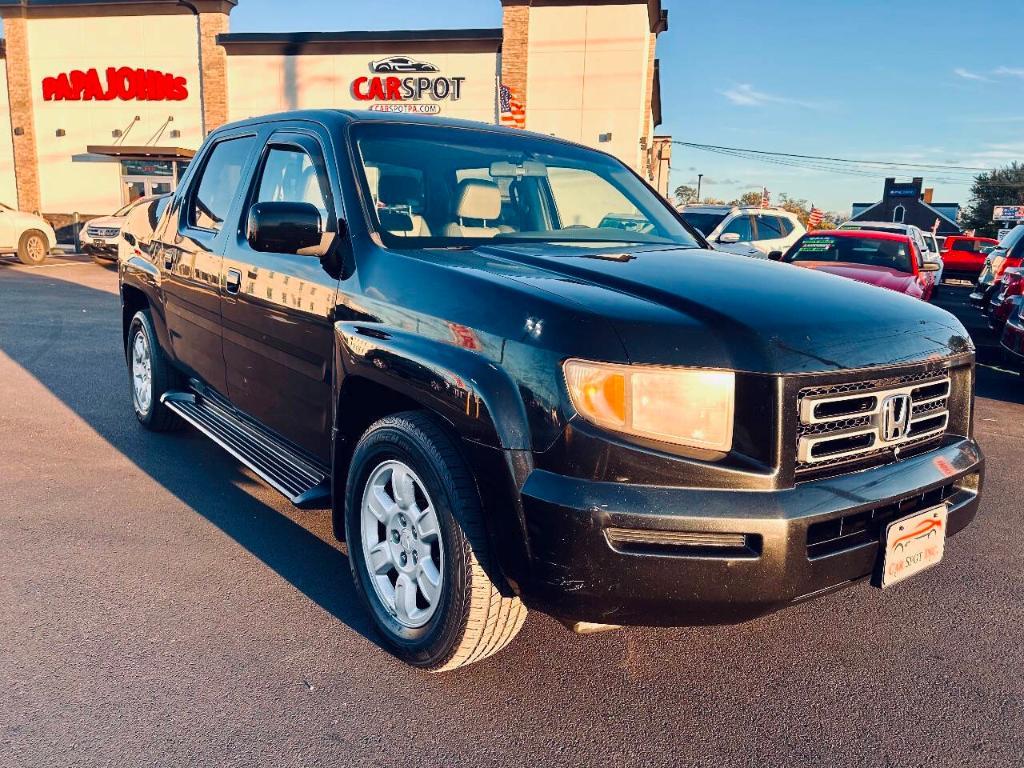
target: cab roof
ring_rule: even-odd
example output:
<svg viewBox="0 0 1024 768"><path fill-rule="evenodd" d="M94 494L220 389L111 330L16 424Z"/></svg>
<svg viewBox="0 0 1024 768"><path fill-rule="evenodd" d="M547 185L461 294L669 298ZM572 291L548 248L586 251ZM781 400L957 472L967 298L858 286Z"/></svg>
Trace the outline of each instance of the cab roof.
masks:
<svg viewBox="0 0 1024 768"><path fill-rule="evenodd" d="M444 117L436 115L422 115L361 110L327 109L313 109L311 110L297 110L257 116L226 124L217 130L228 129L243 126L255 126L273 122L297 120L319 123L328 127L340 127L346 125L360 123L379 123L434 126L472 129L503 133L514 136L524 136L549 140L577 146L583 145L553 136L484 122Z"/></svg>

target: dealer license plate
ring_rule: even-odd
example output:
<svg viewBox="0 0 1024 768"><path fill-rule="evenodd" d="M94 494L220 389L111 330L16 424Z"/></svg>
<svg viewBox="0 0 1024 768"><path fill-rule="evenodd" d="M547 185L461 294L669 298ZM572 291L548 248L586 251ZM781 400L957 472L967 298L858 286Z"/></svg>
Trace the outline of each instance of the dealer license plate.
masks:
<svg viewBox="0 0 1024 768"><path fill-rule="evenodd" d="M946 506L942 505L893 522L887 526L884 541L884 554L881 587L887 588L939 563L943 557L948 511Z"/></svg>

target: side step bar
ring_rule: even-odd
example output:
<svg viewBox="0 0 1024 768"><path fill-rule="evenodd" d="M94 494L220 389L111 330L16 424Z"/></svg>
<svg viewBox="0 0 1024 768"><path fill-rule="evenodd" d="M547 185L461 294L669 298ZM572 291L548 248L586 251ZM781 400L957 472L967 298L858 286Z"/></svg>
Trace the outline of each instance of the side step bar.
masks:
<svg viewBox="0 0 1024 768"><path fill-rule="evenodd" d="M189 392L173 391L164 394L160 401L170 410L210 438L287 498L294 505L302 509L323 508L330 505L330 481L328 468L310 458L300 454L277 438L212 399Z"/></svg>

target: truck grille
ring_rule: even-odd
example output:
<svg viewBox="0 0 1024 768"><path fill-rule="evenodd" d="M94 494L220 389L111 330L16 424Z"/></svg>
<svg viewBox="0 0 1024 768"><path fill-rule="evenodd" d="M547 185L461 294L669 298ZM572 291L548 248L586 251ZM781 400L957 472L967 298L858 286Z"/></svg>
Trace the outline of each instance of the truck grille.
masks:
<svg viewBox="0 0 1024 768"><path fill-rule="evenodd" d="M117 238L120 229L108 227L93 227L89 226L87 230L88 235L92 237L105 238Z"/></svg>
<svg viewBox="0 0 1024 768"><path fill-rule="evenodd" d="M940 439L949 427L949 402L952 385L949 374L932 372L904 376L804 388L798 394L797 475L874 460L889 455L894 459L896 448L901 451Z"/></svg>

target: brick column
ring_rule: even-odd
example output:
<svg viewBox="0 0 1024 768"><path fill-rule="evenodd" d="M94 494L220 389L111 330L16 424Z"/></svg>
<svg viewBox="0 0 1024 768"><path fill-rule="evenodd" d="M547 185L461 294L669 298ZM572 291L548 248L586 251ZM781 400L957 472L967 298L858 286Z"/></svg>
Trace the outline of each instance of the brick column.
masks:
<svg viewBox="0 0 1024 768"><path fill-rule="evenodd" d="M20 210L37 211L41 206L41 200L38 169L38 157L34 124L32 79L30 74L26 19L22 17L8 17L3 20L6 43L6 66L10 106L10 120L12 135L16 185L18 196L17 205Z"/></svg>
<svg viewBox="0 0 1024 768"><path fill-rule="evenodd" d="M229 18L227 13L219 12L204 12L199 15L202 70L205 127L207 134L228 121L227 66L227 52L216 43L216 35L229 32Z"/></svg>
<svg viewBox="0 0 1024 768"><path fill-rule="evenodd" d="M528 4L504 4L503 9L503 37L501 61L501 82L513 90L525 107L528 107L528 61L530 8ZM526 120L529 124L529 112L527 108Z"/></svg>

